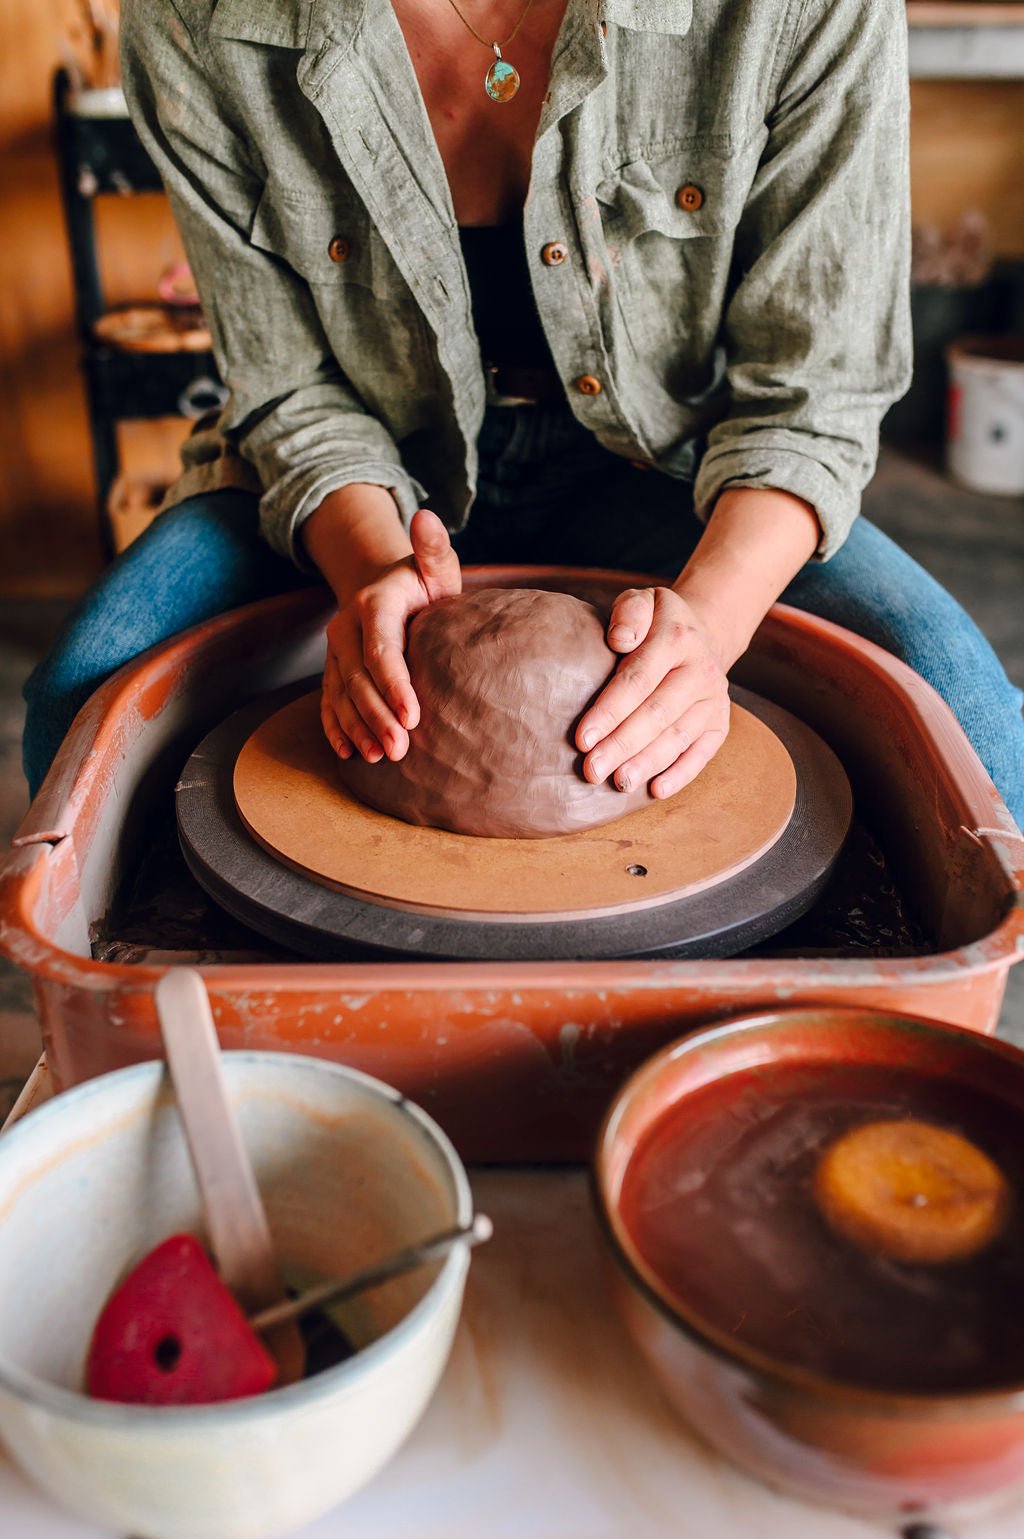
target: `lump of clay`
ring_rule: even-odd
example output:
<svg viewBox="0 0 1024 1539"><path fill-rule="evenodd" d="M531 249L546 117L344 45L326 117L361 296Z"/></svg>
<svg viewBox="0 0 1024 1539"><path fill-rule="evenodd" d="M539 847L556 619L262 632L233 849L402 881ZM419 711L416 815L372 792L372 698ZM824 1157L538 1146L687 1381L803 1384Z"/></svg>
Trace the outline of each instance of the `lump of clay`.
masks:
<svg viewBox="0 0 1024 1539"><path fill-rule="evenodd" d="M573 740L579 719L613 673L618 658L606 644L603 619L593 606L566 594L524 589L488 589L439 601L417 614L408 627L407 660L422 715L403 760L369 765L356 755L338 765L346 786L363 802L407 822L492 838L539 838L579 831L619 818L649 801L646 784L626 794L582 779L582 757Z"/></svg>

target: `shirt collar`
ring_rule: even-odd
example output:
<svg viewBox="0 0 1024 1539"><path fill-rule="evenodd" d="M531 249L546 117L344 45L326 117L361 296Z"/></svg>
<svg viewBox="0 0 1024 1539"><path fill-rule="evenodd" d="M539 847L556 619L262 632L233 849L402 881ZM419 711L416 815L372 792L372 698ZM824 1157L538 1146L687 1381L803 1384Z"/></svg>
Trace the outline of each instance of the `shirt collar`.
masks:
<svg viewBox="0 0 1024 1539"><path fill-rule="evenodd" d="M210 28L213 35L295 49L315 48L325 37L341 42L351 35L365 11L365 0L349 0L328 6L321 0L217 0ZM693 0L595 0L591 1L604 19L616 26L635 31L683 35L691 26Z"/></svg>
<svg viewBox="0 0 1024 1539"><path fill-rule="evenodd" d="M312 41L315 0L217 0L210 24L211 35L295 49L305 49ZM355 8L361 12L360 4Z"/></svg>

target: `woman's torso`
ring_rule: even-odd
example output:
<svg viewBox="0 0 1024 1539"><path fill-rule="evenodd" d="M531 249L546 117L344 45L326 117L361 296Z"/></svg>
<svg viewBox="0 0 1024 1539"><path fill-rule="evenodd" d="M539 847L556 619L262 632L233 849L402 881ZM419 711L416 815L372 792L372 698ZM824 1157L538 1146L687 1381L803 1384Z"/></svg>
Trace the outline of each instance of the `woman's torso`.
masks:
<svg viewBox="0 0 1024 1539"><path fill-rule="evenodd" d="M524 0L459 0L464 22L449 0L392 0L447 177L457 222L464 226L511 224L520 218L529 183L533 144L547 88L552 54L567 0L532 0L527 11ZM520 88L509 102L495 102L486 92L483 81L496 57L468 28L466 21L489 43L501 44L516 30L502 55L520 74Z"/></svg>
<svg viewBox="0 0 1024 1539"><path fill-rule="evenodd" d="M767 348L776 365L748 426L766 421L767 439L724 434L717 462L766 474L775 450L802 465L843 402L834 478L846 485L845 461L873 426L877 371L894 331L882 275L896 270L904 239L902 10L894 0L831 0L813 8L791 0L569 0L561 21L538 0L507 54L524 79L518 105L489 102L482 85L491 57L444 0L398 17L390 0L192 0L195 93L164 90L152 135L204 140L180 178L195 256L214 275L237 256L242 275L219 287L217 308L231 347L232 413L225 425L262 417L297 382L316 400L335 370L372 428L399 448L404 473L430 490L433 506L455 525L472 497L486 384L457 226L522 217L523 249L535 303L562 388L576 418L607 448L685 479L709 465L704 435L723 428L731 397L721 323L730 308L730 349L756 373ZM152 57L147 67L176 79L182 38L154 20L172 0L123 0L126 44ZM223 483L225 440L218 434L190 455L194 488ZM784 84L797 126L760 165ZM775 385L789 372L798 383L785 426L766 417ZM838 84L814 85L835 63L835 36L819 24L822 11L850 46L839 56ZM812 252L827 254L827 283L806 284ZM207 222L209 171L222 194L223 215ZM794 307L778 274L798 274L806 302ZM292 414L288 451L305 442L306 419ZM805 387L804 360L829 387L821 398ZM134 107L143 118L154 93L136 80ZM338 435L361 431L355 411L339 418ZM771 261L757 259L764 240L773 242ZM818 115L805 126L805 97ZM241 279L259 272L258 291Z"/></svg>

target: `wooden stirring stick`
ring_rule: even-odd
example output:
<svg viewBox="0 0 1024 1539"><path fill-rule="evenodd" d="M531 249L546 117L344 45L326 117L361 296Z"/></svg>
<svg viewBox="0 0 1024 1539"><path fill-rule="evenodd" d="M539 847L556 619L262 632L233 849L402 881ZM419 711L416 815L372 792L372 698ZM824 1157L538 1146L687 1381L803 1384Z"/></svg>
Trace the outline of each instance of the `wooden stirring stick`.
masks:
<svg viewBox="0 0 1024 1539"><path fill-rule="evenodd" d="M166 1055L204 1211L211 1246L222 1279L248 1315L286 1299L286 1285L274 1251L266 1216L224 1080L218 1040L202 975L190 968L174 968L165 973L156 986L156 1005ZM304 1374L305 1350L297 1327L292 1320L276 1326L265 1335L265 1344L277 1363L280 1384L295 1382Z"/></svg>

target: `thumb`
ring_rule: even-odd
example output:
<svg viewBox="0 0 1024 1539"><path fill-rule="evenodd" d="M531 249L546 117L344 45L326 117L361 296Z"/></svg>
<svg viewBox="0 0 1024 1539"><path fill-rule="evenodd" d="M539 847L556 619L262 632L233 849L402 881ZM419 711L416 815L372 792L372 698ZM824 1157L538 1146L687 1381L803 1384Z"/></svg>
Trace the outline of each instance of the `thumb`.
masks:
<svg viewBox="0 0 1024 1539"><path fill-rule="evenodd" d="M428 509L421 508L413 516L410 531L415 566L430 600L456 595L462 591L461 569L458 557L452 546L448 531L438 516Z"/></svg>
<svg viewBox="0 0 1024 1539"><path fill-rule="evenodd" d="M655 612L655 598L652 589L629 589L619 595L613 606L606 631L608 644L615 652L626 653L634 651L646 638L651 628Z"/></svg>

